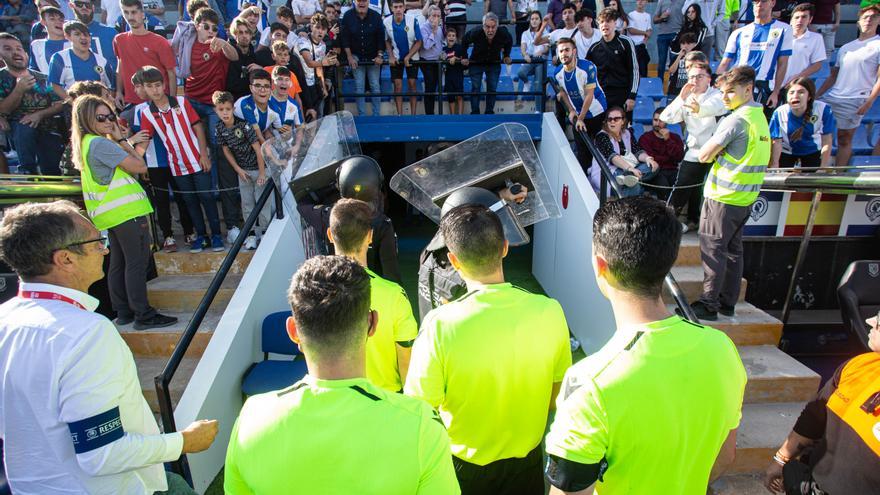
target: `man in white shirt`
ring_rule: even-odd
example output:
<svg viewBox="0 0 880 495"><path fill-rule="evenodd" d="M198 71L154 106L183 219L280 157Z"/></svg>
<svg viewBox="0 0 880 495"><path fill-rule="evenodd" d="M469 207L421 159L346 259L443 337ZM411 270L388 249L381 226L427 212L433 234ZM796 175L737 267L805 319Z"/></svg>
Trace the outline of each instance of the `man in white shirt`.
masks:
<svg viewBox="0 0 880 495"><path fill-rule="evenodd" d="M647 77L647 71L650 58L646 44L652 33L652 29L651 14L645 11L645 8L647 0L636 0L636 9L632 11L628 14L628 24L627 33L635 46L639 67L640 77Z"/></svg>
<svg viewBox="0 0 880 495"><path fill-rule="evenodd" d="M552 16L548 14L544 19L544 24L539 31L541 34L534 39L534 45L544 44L549 42L550 46L550 52L554 54L552 61L553 65L559 65L559 61L556 52L556 43L562 38L573 38L578 28L575 19L576 14L574 5L570 3L566 3L562 11L562 16L564 27L552 30L549 34L546 34L546 29L553 25L552 20Z"/></svg>
<svg viewBox="0 0 880 495"><path fill-rule="evenodd" d="M578 58L582 59L586 59L586 55L590 47L602 37L601 31L593 28L593 24L595 16L591 10L587 9L580 9L575 16L578 28L574 35L573 39L576 45Z"/></svg>
<svg viewBox="0 0 880 495"><path fill-rule="evenodd" d="M793 31L793 49L788 65L783 85L798 77L809 77L820 70L823 62L827 59L823 37L818 33L808 30L813 17L814 8L812 4L803 3L796 6L792 13L790 25Z"/></svg>
<svg viewBox="0 0 880 495"><path fill-rule="evenodd" d="M836 62L829 76L817 92L817 96L830 105L838 127L838 151L835 158L836 166L848 166L852 151L852 138L863 117L871 107L880 93L880 37L876 34L880 19L880 5L875 4L860 10L857 23L859 31L858 38L842 46L839 50Z"/></svg>
<svg viewBox="0 0 880 495"><path fill-rule="evenodd" d="M670 202L676 210L682 210L687 203L687 229L696 229L699 223L702 194L702 186L697 186L703 183L710 168L711 163L701 163L698 157L699 151L715 132L718 118L728 113L719 90L711 86L711 70L707 64L693 64L688 71L688 83L684 85L679 95L661 112L660 119L668 124L683 123L688 132L686 136L686 152L680 166L676 187L671 196Z"/></svg>
<svg viewBox="0 0 880 495"><path fill-rule="evenodd" d="M152 494L183 482L179 476L165 473L162 463L176 460L183 454L203 451L210 446L219 429L216 421L196 421L181 432L161 434L142 392L132 354L111 321L94 311L100 302L86 293L90 285L103 277L103 258L108 252L104 238L69 200L50 203L26 203L7 210L0 225L0 256L22 279L18 296L0 305L0 435L4 442L7 475L12 492L26 494Z"/></svg>

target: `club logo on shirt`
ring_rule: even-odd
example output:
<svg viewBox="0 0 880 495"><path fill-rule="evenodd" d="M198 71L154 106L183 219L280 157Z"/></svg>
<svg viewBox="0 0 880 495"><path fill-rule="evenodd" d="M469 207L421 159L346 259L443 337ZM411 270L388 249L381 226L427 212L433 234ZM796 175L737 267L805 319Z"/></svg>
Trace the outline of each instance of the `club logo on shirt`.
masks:
<svg viewBox="0 0 880 495"><path fill-rule="evenodd" d="M202 57L205 62L209 61L210 59L211 58L209 53L207 52L205 52Z"/></svg>
<svg viewBox="0 0 880 495"><path fill-rule="evenodd" d="M809 121L812 124L816 124L814 123L818 122L818 115L813 114L813 115L810 116Z"/></svg>
<svg viewBox="0 0 880 495"><path fill-rule="evenodd" d="M779 29L774 29L770 31L769 36L770 39L775 39L780 37L783 30Z"/></svg>
<svg viewBox="0 0 880 495"><path fill-rule="evenodd" d="M94 68L95 72L101 75L104 73L104 69L100 65L96 65Z"/></svg>
<svg viewBox="0 0 880 495"><path fill-rule="evenodd" d="M234 134L236 137L240 139L243 138L243 133L241 129L237 128L236 130L235 128Z"/></svg>
<svg viewBox="0 0 880 495"><path fill-rule="evenodd" d="M144 48L143 46L143 50L146 54L147 53L149 52L149 48L145 46Z"/></svg>
<svg viewBox="0 0 880 495"><path fill-rule="evenodd" d="M175 107L173 110L174 113L178 115L181 115L182 113L182 109L179 107Z"/></svg>

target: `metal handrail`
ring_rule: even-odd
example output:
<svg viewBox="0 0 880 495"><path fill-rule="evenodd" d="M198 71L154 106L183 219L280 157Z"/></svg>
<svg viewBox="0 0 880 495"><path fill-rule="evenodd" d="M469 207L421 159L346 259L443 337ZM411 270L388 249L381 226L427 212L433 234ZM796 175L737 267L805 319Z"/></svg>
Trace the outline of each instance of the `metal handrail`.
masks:
<svg viewBox="0 0 880 495"><path fill-rule="evenodd" d="M449 64L444 58L435 60L424 60L410 61L411 65L417 66L422 65L438 65L438 72L437 91L428 92L424 91L408 92L410 91L369 93L345 93L342 88L344 77L344 69L350 65L341 63L335 66L336 75L335 79L336 87L336 108L344 108L345 98L390 97L435 96L438 101L438 115L443 115L443 96L461 96L465 97L477 95L482 96L517 96L538 97L538 112L543 113L545 109L544 89L548 80L548 69L539 71L541 80L537 90L531 91L480 91L476 93L472 91L448 92L443 90L439 74ZM542 59L528 62L523 59L512 59L509 64L546 65L547 59ZM359 66L389 65L384 61L380 64L375 64L372 60L358 61ZM480 65L502 65L503 61L487 63L473 63L465 67Z"/></svg>
<svg viewBox="0 0 880 495"><path fill-rule="evenodd" d="M586 131L575 131L582 140L593 156L601 171L600 178L600 189L599 193L600 205L604 205L607 200L607 189L609 185L618 197L622 197L620 186L616 181L605 158L596 147L593 141ZM672 274L668 273L664 279L664 283L672 296L682 316L692 322L699 323L699 320L687 300L687 298ZM559 88L557 82L552 79L548 79L549 84L558 92Z"/></svg>
<svg viewBox="0 0 880 495"><path fill-rule="evenodd" d="M258 199L254 208L244 223L239 235L230 248L188 324L178 341L162 373L154 378L157 395L163 427L165 433L177 431L174 418L169 385L192 341L231 268L243 244L248 232L253 228L261 211L265 206L270 195L274 194L275 200L276 218L283 220L284 216L281 193L273 179L269 178L263 191ZM187 460L184 454L179 459L171 463L172 470L181 475L192 485L192 479Z"/></svg>

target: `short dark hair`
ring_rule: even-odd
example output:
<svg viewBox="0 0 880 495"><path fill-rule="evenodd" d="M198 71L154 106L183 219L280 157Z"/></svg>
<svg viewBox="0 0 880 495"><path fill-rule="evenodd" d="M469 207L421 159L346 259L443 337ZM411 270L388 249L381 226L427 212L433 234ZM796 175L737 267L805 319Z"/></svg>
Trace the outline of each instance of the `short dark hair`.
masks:
<svg viewBox="0 0 880 495"><path fill-rule="evenodd" d="M208 8L204 8L197 11L194 21L197 24L205 21L210 22L216 25L220 25L220 18L218 13L212 9Z"/></svg>
<svg viewBox="0 0 880 495"><path fill-rule="evenodd" d="M739 86L753 85L755 80L756 74L755 70L749 66L738 66L720 75L717 79L718 86L720 87L726 84L728 85Z"/></svg>
<svg viewBox="0 0 880 495"><path fill-rule="evenodd" d="M212 95L212 102L215 106L222 103L235 103L235 98L231 93L227 91L215 91Z"/></svg>
<svg viewBox="0 0 880 495"><path fill-rule="evenodd" d="M560 45L564 44L568 44L572 45L577 51L577 46L575 42L572 38L565 37L561 37L557 42L557 49Z"/></svg>
<svg viewBox="0 0 880 495"><path fill-rule="evenodd" d="M85 233L75 220L75 216L82 216L80 210L70 201L62 200L49 203L23 203L6 210L0 223L0 258L25 280L48 274L52 269L54 252L70 244L84 240ZM82 253L81 246L69 248L77 253Z"/></svg>
<svg viewBox="0 0 880 495"><path fill-rule="evenodd" d="M291 77L292 75L290 69L284 66L280 65L276 65L273 69L272 74L273 77Z"/></svg>
<svg viewBox="0 0 880 495"><path fill-rule="evenodd" d="M287 26L282 23L276 21L270 24L270 34L278 30L282 30L285 34L289 34L290 30Z"/></svg>
<svg viewBox="0 0 880 495"><path fill-rule="evenodd" d="M109 91L110 90L99 81L88 81L84 80L73 83L67 91L68 97L71 101L83 95L92 95L103 98L104 96L104 90Z"/></svg>
<svg viewBox="0 0 880 495"><path fill-rule="evenodd" d="M565 2L562 7L562 11L567 10L577 10L575 4L571 2Z"/></svg>
<svg viewBox="0 0 880 495"><path fill-rule="evenodd" d="M250 75L249 81L252 85L256 80L266 80L271 82L271 77L269 73L263 69L258 69L251 72Z"/></svg>
<svg viewBox="0 0 880 495"><path fill-rule="evenodd" d="M73 31L77 31L85 35L90 35L89 29L87 25L77 20L72 20L64 23L63 30L65 34L69 35Z"/></svg>
<svg viewBox="0 0 880 495"><path fill-rule="evenodd" d="M371 223L373 215L373 209L367 202L350 198L341 198L333 207L330 214L329 228L333 238L333 243L339 253L353 253L356 249L360 248L372 227Z"/></svg>
<svg viewBox="0 0 880 495"><path fill-rule="evenodd" d="M677 257L682 234L682 228L673 211L661 201L643 196L637 196L606 202L596 213L593 220L593 244L596 253L607 261L610 273L620 285L622 290L644 297L654 298L660 295L664 279L672 267Z"/></svg>
<svg viewBox="0 0 880 495"><path fill-rule="evenodd" d="M793 8L792 13L792 17L795 12L808 12L811 18L814 16L815 9L813 5L809 3L800 3Z"/></svg>
<svg viewBox="0 0 880 495"><path fill-rule="evenodd" d="M143 11L143 4L141 0L119 0L120 6L121 7L137 7L140 9L139 10Z"/></svg>
<svg viewBox="0 0 880 495"><path fill-rule="evenodd" d="M654 115L661 114L666 108L666 106L660 106L654 110Z"/></svg>
<svg viewBox="0 0 880 495"><path fill-rule="evenodd" d="M470 273L478 276L490 274L498 268L502 261L505 238L501 222L497 215L485 206L472 204L466 204L452 209L443 216L440 223L440 229L447 247L460 261Z"/></svg>
<svg viewBox="0 0 880 495"><path fill-rule="evenodd" d="M285 5L281 5L283 6L279 6L276 12L276 18L282 18L295 19L295 15L291 8L290 8Z"/></svg>
<svg viewBox="0 0 880 495"><path fill-rule="evenodd" d="M371 299L371 282L366 270L353 259L342 256L315 256L305 261L293 276L287 296L298 332L315 352L336 354L348 350L360 340L366 341Z"/></svg>
<svg viewBox="0 0 880 495"><path fill-rule="evenodd" d="M52 6L48 6L41 9L39 13L40 15L40 19L44 19L50 14L57 15L63 18L65 17L64 13L57 7Z"/></svg>
<svg viewBox="0 0 880 495"><path fill-rule="evenodd" d="M198 11L205 8L210 8L210 4L205 0L193 0L188 3L186 9L189 17L194 19Z"/></svg>
<svg viewBox="0 0 880 495"><path fill-rule="evenodd" d="M132 85L142 85L143 83L143 68L138 68L131 77L131 79Z"/></svg>
<svg viewBox="0 0 880 495"><path fill-rule="evenodd" d="M161 70L154 66L144 66L141 70L141 80L143 84L159 82L165 82L165 77Z"/></svg>
<svg viewBox="0 0 880 495"><path fill-rule="evenodd" d="M15 41L23 45L21 41L18 37L13 34L6 32L0 32L0 40L4 40Z"/></svg>
<svg viewBox="0 0 880 495"><path fill-rule="evenodd" d="M599 12L597 16L597 20L602 21L616 21L619 17L619 12L611 7L605 7Z"/></svg>
<svg viewBox="0 0 880 495"><path fill-rule="evenodd" d="M679 40L679 44L697 44L697 38L695 33L689 31L682 34Z"/></svg>
<svg viewBox="0 0 880 495"><path fill-rule="evenodd" d="M577 11L575 15L575 21L579 23L582 20L586 18L595 19L595 15L593 11L589 9L582 9Z"/></svg>

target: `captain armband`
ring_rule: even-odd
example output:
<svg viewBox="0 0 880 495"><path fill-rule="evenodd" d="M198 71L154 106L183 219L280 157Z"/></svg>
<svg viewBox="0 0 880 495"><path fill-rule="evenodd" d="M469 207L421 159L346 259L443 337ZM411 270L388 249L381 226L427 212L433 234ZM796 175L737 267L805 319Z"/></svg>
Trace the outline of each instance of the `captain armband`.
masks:
<svg viewBox="0 0 880 495"><path fill-rule="evenodd" d="M575 492L583 490L591 486L598 481L602 481L602 477L608 466L607 461L603 458L598 464L584 464L558 457L549 453L545 469L545 475L550 484L559 489L568 492Z"/></svg>
<svg viewBox="0 0 880 495"><path fill-rule="evenodd" d="M102 447L120 439L124 436L124 431L120 416L119 407L115 407L100 414L68 424L75 453L82 454Z"/></svg>

